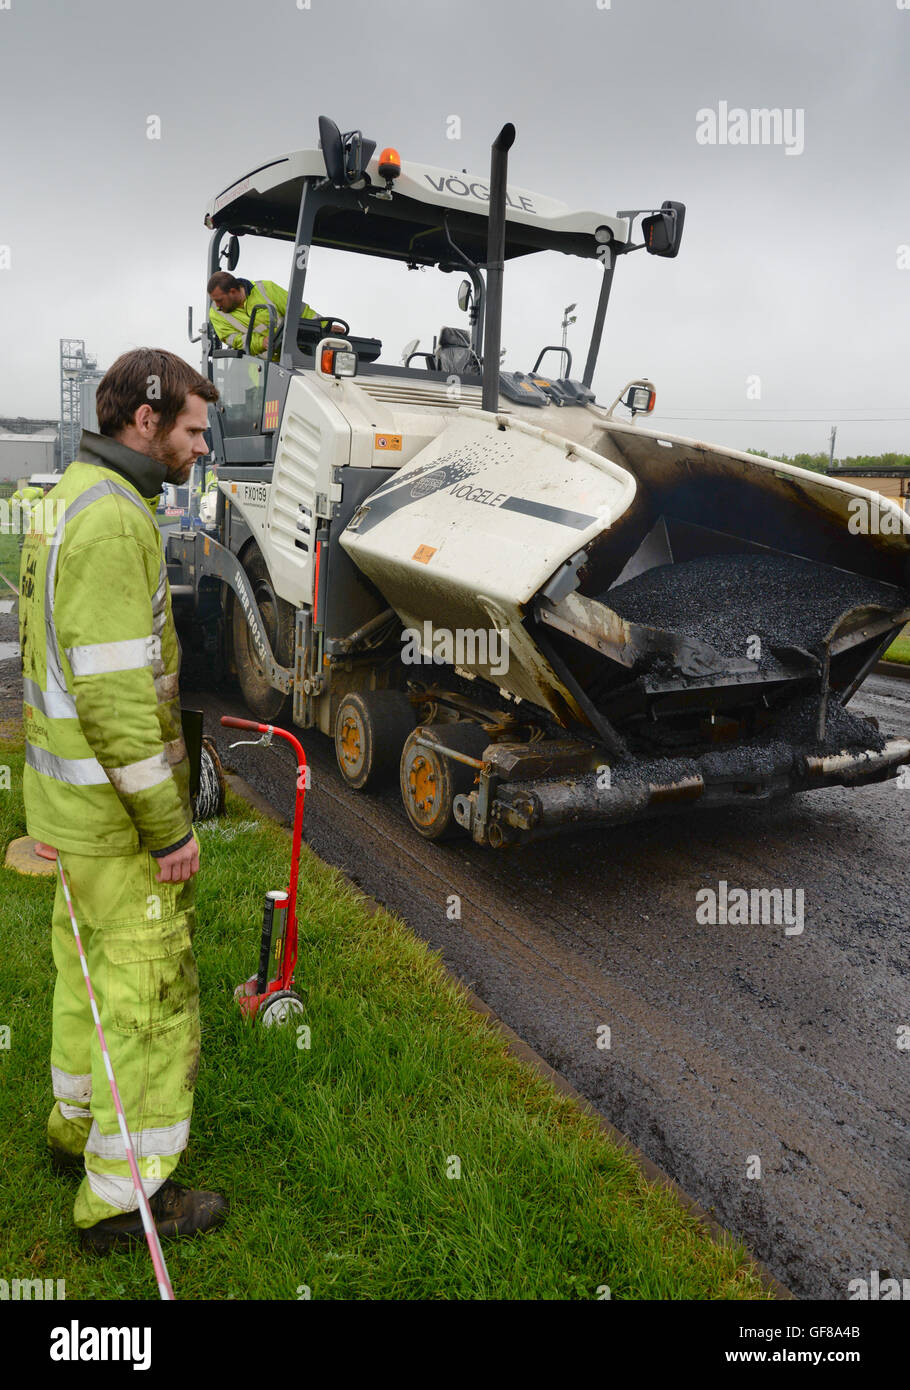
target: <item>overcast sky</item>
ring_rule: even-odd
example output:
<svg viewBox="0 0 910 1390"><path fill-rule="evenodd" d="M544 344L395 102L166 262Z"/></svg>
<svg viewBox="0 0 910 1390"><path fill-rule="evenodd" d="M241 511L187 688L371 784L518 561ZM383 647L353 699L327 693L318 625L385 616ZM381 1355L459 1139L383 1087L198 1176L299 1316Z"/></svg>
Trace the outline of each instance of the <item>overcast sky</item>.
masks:
<svg viewBox="0 0 910 1390"><path fill-rule="evenodd" d="M122 0L0 0L0 288L3 322L0 415L58 415L58 338L82 337L103 368L132 345L162 346L199 361L186 336L186 305L203 313L208 234L201 221L210 198L251 168L292 149L314 147L320 112L422 163L487 174L490 141L506 119L517 126L509 182L606 214L676 198L688 207L682 251L675 261L635 254L619 261L594 388L608 402L631 376L648 374L658 387L657 418L668 430L776 453L826 449L829 426L838 425L836 455L910 449L910 12L908 0L375 0ZM464 322L454 302L458 278L323 252L307 278L308 299L384 342L383 360L395 362L410 337L427 347L442 324ZM529 369L540 345L558 340L563 307L580 304L569 340L581 373L599 280L596 264L552 254L507 269L503 341L507 367ZM734 111L780 110L781 143L708 143L712 125L735 140ZM288 281L289 247L247 241L236 273ZM446 138L454 114L461 119L461 140ZM160 118L161 139L146 138L151 116Z"/></svg>

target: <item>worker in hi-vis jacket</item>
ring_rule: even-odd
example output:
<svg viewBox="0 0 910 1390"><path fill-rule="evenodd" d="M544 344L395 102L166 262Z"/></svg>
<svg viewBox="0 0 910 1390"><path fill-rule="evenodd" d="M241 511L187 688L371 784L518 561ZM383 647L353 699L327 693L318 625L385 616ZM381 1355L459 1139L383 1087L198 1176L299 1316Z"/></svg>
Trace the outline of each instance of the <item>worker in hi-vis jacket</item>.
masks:
<svg viewBox="0 0 910 1390"><path fill-rule="evenodd" d="M99 384L96 401L99 433L84 431L77 456L49 496L66 506L52 534L37 529L24 540L20 579L20 637L24 683L25 801L28 832L56 849L65 872L113 1069L149 1204L161 1236L205 1231L223 1221L228 1205L219 1193L188 1190L170 1178L187 1143L199 1057L199 991L193 948L195 874L200 863L189 798L189 763L182 735L178 686L179 650L155 509L164 482L185 483L195 459L206 454L207 403L219 399L213 384L172 353L139 348L120 357ZM51 1062L54 1106L47 1125L54 1168L85 1166L73 1213L83 1245L100 1253L144 1236L140 1213L64 896L59 881L51 926L55 968Z"/></svg>
<svg viewBox="0 0 910 1390"><path fill-rule="evenodd" d="M207 290L212 302L209 311L209 318L218 337L226 347L237 349L243 348L252 313L257 305L271 305L275 310L278 330L283 328L287 304L287 292L271 280L261 280L253 283L245 279L237 279L226 271L215 272L208 282ZM252 355L261 355L266 351L269 322L267 312L256 315L255 332L251 335L250 350ZM301 320L317 320L319 316L306 304L302 304Z"/></svg>

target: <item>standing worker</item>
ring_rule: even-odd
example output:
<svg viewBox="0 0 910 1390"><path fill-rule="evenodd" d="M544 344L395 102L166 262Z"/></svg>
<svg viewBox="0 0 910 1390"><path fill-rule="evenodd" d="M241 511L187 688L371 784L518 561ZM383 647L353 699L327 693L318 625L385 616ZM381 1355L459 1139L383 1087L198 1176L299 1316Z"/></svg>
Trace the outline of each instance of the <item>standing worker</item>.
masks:
<svg viewBox="0 0 910 1390"><path fill-rule="evenodd" d="M192 1234L222 1223L228 1206L221 1194L187 1189L169 1178L187 1144L199 1055L198 977L193 952L195 875L200 865L189 800L189 763L182 735L178 688L179 651L155 510L164 482L185 483L195 459L206 453L207 403L219 398L213 384L178 357L165 351L138 349L118 358L98 386L98 433L83 432L78 454L50 495L66 508L53 533L37 531L26 538L21 565L20 638L23 670L26 761L23 786L28 832L56 848L68 883L112 1063L146 1194L161 1236ZM141 1219L65 901L58 881L51 932L56 969L51 1056L54 1107L47 1125L52 1162L57 1169L85 1164L73 1212L82 1245L99 1253L144 1237Z"/></svg>
<svg viewBox="0 0 910 1390"><path fill-rule="evenodd" d="M30 508L33 503L41 499L45 495L41 487L25 484L21 484L12 494L11 501L17 501L21 504L26 502Z"/></svg>
<svg viewBox="0 0 910 1390"><path fill-rule="evenodd" d="M33 510L36 503L44 497L43 488L23 483L12 493L10 500L13 505L13 518L18 510L19 549L21 553L24 537L29 527Z"/></svg>

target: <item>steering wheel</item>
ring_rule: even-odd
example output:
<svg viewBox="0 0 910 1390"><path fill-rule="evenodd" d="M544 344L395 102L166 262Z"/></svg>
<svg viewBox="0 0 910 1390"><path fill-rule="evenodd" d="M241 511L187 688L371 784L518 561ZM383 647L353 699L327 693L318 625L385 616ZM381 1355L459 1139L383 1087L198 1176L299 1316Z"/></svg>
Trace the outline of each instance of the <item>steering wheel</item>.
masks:
<svg viewBox="0 0 910 1390"><path fill-rule="evenodd" d="M350 337L350 329L347 321L336 316L322 316L318 319L300 319L298 326L297 341L299 347L314 349L320 340L325 337L339 335L330 333L325 325L340 324L343 329L343 336Z"/></svg>
<svg viewBox="0 0 910 1390"><path fill-rule="evenodd" d="M317 339L326 336L340 336L336 334L330 334L329 329L334 324L341 325L341 335L346 337L350 335L350 328L348 322L339 316L329 315L324 315L317 319L300 319L299 330L308 336L316 335Z"/></svg>

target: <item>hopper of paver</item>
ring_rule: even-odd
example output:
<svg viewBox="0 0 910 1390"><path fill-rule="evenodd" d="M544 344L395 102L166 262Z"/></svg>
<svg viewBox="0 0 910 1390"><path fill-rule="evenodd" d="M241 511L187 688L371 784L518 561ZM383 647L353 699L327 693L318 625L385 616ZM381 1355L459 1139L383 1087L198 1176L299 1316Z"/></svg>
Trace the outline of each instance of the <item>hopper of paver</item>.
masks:
<svg viewBox="0 0 910 1390"><path fill-rule="evenodd" d="M910 614L910 525L895 506L888 514L890 524L873 534L852 522L883 514L867 505L870 495L845 483L751 456L611 425L603 434L602 450L635 472L636 497L622 518L587 551L577 587L564 594L542 593L533 610L539 639L557 666L564 666L596 714L621 736L626 754L694 753L717 742L739 742L768 730L828 752L868 742L871 726L847 713L846 703Z"/></svg>

